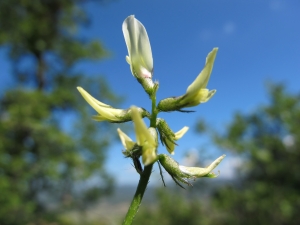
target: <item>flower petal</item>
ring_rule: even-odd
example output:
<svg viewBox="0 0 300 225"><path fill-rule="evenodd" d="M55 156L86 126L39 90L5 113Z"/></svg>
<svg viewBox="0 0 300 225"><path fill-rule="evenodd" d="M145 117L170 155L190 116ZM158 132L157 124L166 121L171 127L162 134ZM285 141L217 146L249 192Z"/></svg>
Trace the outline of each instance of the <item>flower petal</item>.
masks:
<svg viewBox="0 0 300 225"><path fill-rule="evenodd" d="M144 165L146 166L154 162L157 158L156 151L155 153L155 148L149 146L148 148L144 148L143 146L143 150L142 159Z"/></svg>
<svg viewBox="0 0 300 225"><path fill-rule="evenodd" d="M136 142L133 142L131 138L130 138L122 131L121 130L119 127L117 130L120 138L123 145L126 150L130 150L134 147L135 143Z"/></svg>
<svg viewBox="0 0 300 225"><path fill-rule="evenodd" d="M208 55L206 59L206 63L203 69L194 81L187 89L186 93L190 95L194 95L196 93L201 89L206 88L208 82L212 71L214 62L218 49L219 48L214 48Z"/></svg>
<svg viewBox="0 0 300 225"><path fill-rule="evenodd" d="M186 126L182 128L182 129L175 133L175 140L179 140L189 129L190 128Z"/></svg>
<svg viewBox="0 0 300 225"><path fill-rule="evenodd" d="M166 138L164 141L168 152L172 155L174 155L175 146L174 142L172 142ZM174 141L175 141L179 140L188 130L190 128L186 126L182 128L182 129L175 133Z"/></svg>
<svg viewBox="0 0 300 225"><path fill-rule="evenodd" d="M101 117L106 118L106 120L116 121L119 119L115 116L122 114L123 110L119 109L112 108L112 107L99 101L94 98L87 92L82 88L81 87L77 87L78 90L86 101L99 113ZM101 118L97 118L99 117L95 118L98 119L101 121Z"/></svg>
<svg viewBox="0 0 300 225"><path fill-rule="evenodd" d="M157 148L156 142L154 138L151 134L149 130L148 130L139 113L137 108L135 107L131 107L132 113L132 119L134 123L136 136L137 144L143 148L142 158L144 165L148 165L154 162L157 158L156 151L156 146Z"/></svg>
<svg viewBox="0 0 300 225"><path fill-rule="evenodd" d="M155 143L154 139L149 132L138 111L139 110L135 107L131 107L132 113L132 119L134 123L135 127L136 138L137 142L138 145L143 146L146 141L150 144L153 145L155 145Z"/></svg>
<svg viewBox="0 0 300 225"><path fill-rule="evenodd" d="M130 64L130 68L133 75L137 77L148 78L152 78L153 62L152 53L149 38L145 28L142 23L135 18L133 14L124 20L122 27L123 32L128 51L128 55L125 60Z"/></svg>
<svg viewBox="0 0 300 225"><path fill-rule="evenodd" d="M138 46L139 56L141 56L140 60L141 60L142 65L144 65L147 70L152 74L153 67L153 63L152 52L148 35L144 26L137 20L136 20L139 25Z"/></svg>
<svg viewBox="0 0 300 225"><path fill-rule="evenodd" d="M131 61L129 57L130 56L126 56L126 58L125 58L127 63L131 66Z"/></svg>
<svg viewBox="0 0 300 225"><path fill-rule="evenodd" d="M101 106L106 107L112 108L112 107L99 101L93 97L81 87L77 87L78 90L86 101L92 106L92 104L96 103L97 104Z"/></svg>
<svg viewBox="0 0 300 225"><path fill-rule="evenodd" d="M179 165L179 169L184 173L190 176L197 177L201 177L205 176L211 172L225 157L225 155L223 155L218 158L212 163L207 167L206 168L194 167L187 167Z"/></svg>
<svg viewBox="0 0 300 225"><path fill-rule="evenodd" d="M97 115L92 116L92 119L99 122L106 121L107 121L107 118L104 117L99 114Z"/></svg>
<svg viewBox="0 0 300 225"><path fill-rule="evenodd" d="M202 99L200 103L204 103L208 101L209 99L213 97L216 92L215 88L214 90L209 91L206 97L207 98Z"/></svg>
<svg viewBox="0 0 300 225"><path fill-rule="evenodd" d="M132 34L135 34L134 19L134 15L130 15L132 16L128 16L124 21L122 25L122 29L126 44L129 56L130 57L131 57L132 47L134 48L136 47L131 45L133 42L133 44L136 43L136 37Z"/></svg>
<svg viewBox="0 0 300 225"><path fill-rule="evenodd" d="M128 52L128 56L126 56L126 61L130 64L130 68L133 75L135 76L135 74L133 66L133 62L132 58L135 57L137 50L137 32L138 28L136 26L134 15L130 15L132 16L128 16L124 21L122 27L123 33L127 48Z"/></svg>

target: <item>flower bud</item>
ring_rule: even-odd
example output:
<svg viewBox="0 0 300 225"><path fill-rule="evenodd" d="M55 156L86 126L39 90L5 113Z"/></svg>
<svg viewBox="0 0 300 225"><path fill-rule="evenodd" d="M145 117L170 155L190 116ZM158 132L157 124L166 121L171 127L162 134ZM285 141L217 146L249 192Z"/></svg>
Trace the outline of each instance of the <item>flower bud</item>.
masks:
<svg viewBox="0 0 300 225"><path fill-rule="evenodd" d="M206 87L208 83L212 70L214 62L218 49L219 48L214 48L208 55L206 59L206 63L203 69L198 76L194 81L187 89L186 94L178 97L173 97L164 99L159 102L157 107L159 111L185 111L181 109L183 108L192 107L208 101L216 92L216 90L209 91Z"/></svg>
<svg viewBox="0 0 300 225"><path fill-rule="evenodd" d="M165 154L160 154L159 156L158 154L159 161L160 163L170 175L175 182L177 184L181 187L183 188L183 187L180 183L180 182L188 185L192 184L188 181L191 179L195 180L195 178L204 177L214 178L218 176L213 173L214 172L210 172L224 159L225 155L223 155L217 159L207 167L206 168L194 167L187 167L179 165L176 161L169 156Z"/></svg>

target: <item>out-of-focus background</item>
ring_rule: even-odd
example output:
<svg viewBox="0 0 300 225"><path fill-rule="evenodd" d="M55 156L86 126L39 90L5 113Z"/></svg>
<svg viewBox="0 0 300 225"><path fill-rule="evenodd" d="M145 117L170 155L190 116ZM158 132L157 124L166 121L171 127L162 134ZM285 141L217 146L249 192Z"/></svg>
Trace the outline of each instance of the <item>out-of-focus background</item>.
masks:
<svg viewBox="0 0 300 225"><path fill-rule="evenodd" d="M167 173L163 173L167 186L164 188L156 165L144 199L134 224L154 225L195 224L300 224L300 148L300 4L297 0L209 1L155 1L57 0L0 0L0 221L0 225L83 225L120 224L125 214L135 190L139 177L129 159L125 159L121 152L123 148L117 136L116 129L120 127L135 139L131 123L118 125L92 121L91 116L96 113L82 98L75 88L80 85L101 101L117 108L127 108L134 104L150 110L150 101L140 85L131 74L125 59L127 51L121 28L124 19L132 14L145 25L150 39L154 61L154 79L160 81L157 100L184 94L188 86L197 76L203 67L206 55L216 46L219 50L208 87L217 90L216 95L208 102L193 108L195 113L159 113L175 132L187 125L191 129L178 143L174 158L182 165L206 167L212 160L223 154L228 155L215 171L221 173L216 179L200 178L184 190L175 185ZM158 152L167 153L161 144Z"/></svg>

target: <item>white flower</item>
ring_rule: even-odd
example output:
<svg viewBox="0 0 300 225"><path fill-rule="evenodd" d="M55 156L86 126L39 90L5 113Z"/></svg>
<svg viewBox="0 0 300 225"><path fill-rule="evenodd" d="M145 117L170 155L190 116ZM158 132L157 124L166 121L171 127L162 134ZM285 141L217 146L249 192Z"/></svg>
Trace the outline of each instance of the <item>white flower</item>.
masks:
<svg viewBox="0 0 300 225"><path fill-rule="evenodd" d="M146 166L152 163L157 159L156 150L158 144L156 139L153 134L157 134L154 128L149 128L148 130L140 115L138 108L134 107L131 107L132 117L132 119L134 123L136 138L136 142L134 142L123 132L119 129L117 130L119 134L122 143L125 149L126 150L122 153L127 157L131 157L134 155L138 156L142 155L142 160L144 165ZM140 153L139 150L135 152L133 147L137 146L141 147L142 151ZM137 147L136 150L138 149Z"/></svg>
<svg viewBox="0 0 300 225"><path fill-rule="evenodd" d="M132 73L135 77L139 79L152 78L153 66L153 61L151 48L148 36L145 27L136 19L135 19L134 15L130 15L132 16L127 17L123 23L122 28L124 36L128 51L128 56L126 56L126 61L130 64L130 68Z"/></svg>

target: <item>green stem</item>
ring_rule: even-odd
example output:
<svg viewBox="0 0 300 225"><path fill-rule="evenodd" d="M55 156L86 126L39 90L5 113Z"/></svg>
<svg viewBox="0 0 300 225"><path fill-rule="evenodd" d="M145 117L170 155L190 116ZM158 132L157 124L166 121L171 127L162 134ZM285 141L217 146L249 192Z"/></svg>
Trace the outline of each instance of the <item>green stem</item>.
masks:
<svg viewBox="0 0 300 225"><path fill-rule="evenodd" d="M150 123L150 127L156 128L156 120L158 112L157 113L156 104L156 93L151 96L152 104L152 111Z"/></svg>
<svg viewBox="0 0 300 225"><path fill-rule="evenodd" d="M147 186L149 182L149 181L152 171L153 164L147 166L146 167L145 165L143 173L140 175L140 179L134 196L130 206L123 222L123 225L131 225L135 216L138 211L140 205ZM153 93L151 97L152 103L152 112L150 122L150 127L156 128L156 120L158 112L156 108L156 93L157 92Z"/></svg>
<svg viewBox="0 0 300 225"><path fill-rule="evenodd" d="M140 205L145 191L148 184L149 179L152 172L152 170L153 164L152 164L145 167L143 173L141 174L137 189L132 201L125 218L123 222L123 225L131 225L135 216L138 211Z"/></svg>

